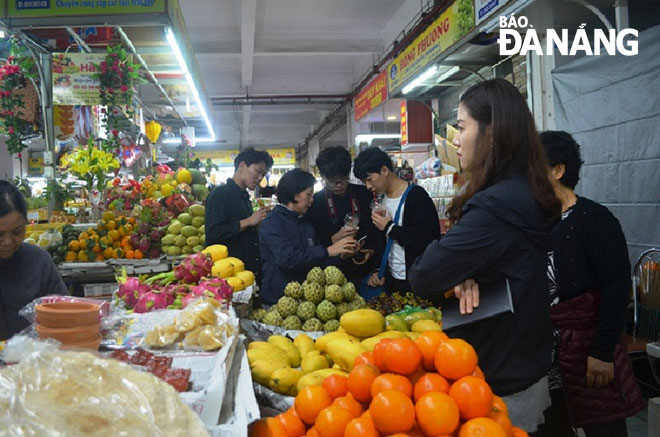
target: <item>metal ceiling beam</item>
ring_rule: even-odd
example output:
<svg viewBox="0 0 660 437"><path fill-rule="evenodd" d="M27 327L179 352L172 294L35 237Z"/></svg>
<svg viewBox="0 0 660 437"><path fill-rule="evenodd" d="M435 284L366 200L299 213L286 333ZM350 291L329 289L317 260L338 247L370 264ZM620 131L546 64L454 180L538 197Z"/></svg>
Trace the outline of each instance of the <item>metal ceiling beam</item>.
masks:
<svg viewBox="0 0 660 437"><path fill-rule="evenodd" d="M85 50L85 52L90 53L91 51L90 47L87 44L70 26L67 26L66 29L67 33L72 37L77 44Z"/></svg>
<svg viewBox="0 0 660 437"><path fill-rule="evenodd" d="M187 121L177 109L174 103L170 97L159 82L155 75L151 71L141 55L137 52L135 47L132 42L128 36L124 31L121 26L117 26L116 28L123 42L124 42L131 52L138 60L147 73L154 84L165 97L173 109L181 119L186 126L188 125Z"/></svg>
<svg viewBox="0 0 660 437"><path fill-rule="evenodd" d="M256 16L256 0L240 0L241 16L241 30L242 82L242 87L246 88L252 85L253 71L253 58L255 38Z"/></svg>
<svg viewBox="0 0 660 437"><path fill-rule="evenodd" d="M319 50L315 51L287 51L265 52L255 52L251 54L255 57L273 57L296 56L298 57L313 56L371 56L378 53L373 51L324 51ZM234 58L243 55L239 52L203 52L195 54L201 57L207 56L220 57L227 57Z"/></svg>

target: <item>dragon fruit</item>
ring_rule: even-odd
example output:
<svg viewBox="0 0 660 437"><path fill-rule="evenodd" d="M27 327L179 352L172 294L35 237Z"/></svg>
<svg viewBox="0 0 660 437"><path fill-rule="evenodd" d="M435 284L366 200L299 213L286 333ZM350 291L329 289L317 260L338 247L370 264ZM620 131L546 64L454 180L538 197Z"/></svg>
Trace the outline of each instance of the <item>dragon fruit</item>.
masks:
<svg viewBox="0 0 660 437"><path fill-rule="evenodd" d="M122 301L127 307L133 308L137 303L140 296L141 295L151 290L149 285L141 283L138 277L128 277L125 267L122 267L122 275L115 277L120 286L116 294L116 298Z"/></svg>
<svg viewBox="0 0 660 437"><path fill-rule="evenodd" d="M149 252L149 253L148 257L152 259L161 258L159 257L163 254L162 253L160 249L156 247L152 247Z"/></svg>
<svg viewBox="0 0 660 437"><path fill-rule="evenodd" d="M135 248L139 246L140 240L140 238L138 234L137 233L133 233L132 235L131 233L130 240L131 246Z"/></svg>
<svg viewBox="0 0 660 437"><path fill-rule="evenodd" d="M149 253L149 252L151 248L151 241L146 237L145 237L140 240L138 247L138 249L144 253Z"/></svg>
<svg viewBox="0 0 660 437"><path fill-rule="evenodd" d="M159 241L165 234L166 233L162 230L158 229L152 229L150 236L152 241Z"/></svg>
<svg viewBox="0 0 660 437"><path fill-rule="evenodd" d="M144 222L143 222L139 225L138 229L138 233L141 235L146 235L150 232L151 228L149 224Z"/></svg>
<svg viewBox="0 0 660 437"><path fill-rule="evenodd" d="M189 284L198 283L202 277L210 276L213 265L212 257L208 254L198 253L186 257L179 265L174 268L174 275L176 279Z"/></svg>
<svg viewBox="0 0 660 437"><path fill-rule="evenodd" d="M199 282L199 284L191 289L191 293L198 296L205 296L213 298L219 302L231 300L232 292L232 288L224 279L218 278L214 278L212 279L206 279Z"/></svg>
<svg viewBox="0 0 660 437"><path fill-rule="evenodd" d="M166 293L161 292L161 290L155 289L142 294L139 298L133 310L137 313L145 313L150 311L163 309L167 308L168 304L167 302L168 298Z"/></svg>

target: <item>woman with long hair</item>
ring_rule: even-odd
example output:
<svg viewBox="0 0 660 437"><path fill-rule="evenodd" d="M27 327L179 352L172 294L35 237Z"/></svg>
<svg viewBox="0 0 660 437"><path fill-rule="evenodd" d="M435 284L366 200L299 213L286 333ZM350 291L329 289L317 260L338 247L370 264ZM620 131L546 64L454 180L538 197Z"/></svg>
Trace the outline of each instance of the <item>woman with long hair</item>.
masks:
<svg viewBox="0 0 660 437"><path fill-rule="evenodd" d="M452 200L447 214L453 226L443 238L431 243L409 271L410 284L416 294L440 303L445 291L453 287L460 304L461 313L471 313L479 304L479 287L483 295L509 282L513 310L449 331L450 335L463 338L474 346L479 356L479 364L495 394L503 397L508 406L512 422L529 432L534 432L543 420L543 410L550 405L546 375L551 363L552 339L546 276L547 254L551 247L550 231L560 212L560 207L547 176L546 158L531 114L525 100L517 89L505 80L495 79L474 84L461 96L458 111L458 133L454 140L462 168L469 173L469 181L464 192Z"/></svg>

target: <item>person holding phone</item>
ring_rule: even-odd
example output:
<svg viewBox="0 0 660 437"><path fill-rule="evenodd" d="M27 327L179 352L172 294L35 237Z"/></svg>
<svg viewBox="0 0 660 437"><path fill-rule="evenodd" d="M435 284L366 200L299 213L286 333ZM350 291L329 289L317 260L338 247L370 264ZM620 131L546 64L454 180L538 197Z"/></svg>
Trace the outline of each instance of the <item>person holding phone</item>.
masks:
<svg viewBox="0 0 660 437"><path fill-rule="evenodd" d="M320 243L327 248L344 237L352 237L358 239L357 250L351 257L347 257L339 266L347 278L360 290L360 284L380 262L378 255L383 251L382 238L371 220L369 205L374 196L362 185L349 183L352 161L349 151L342 146L324 148L320 153L316 162L325 187L314 195L314 201L307 215L313 225Z"/></svg>
<svg viewBox="0 0 660 437"><path fill-rule="evenodd" d="M478 285L509 281L514 312L503 313L448 332L450 336L460 337L472 344L478 354L479 364L494 392L503 398L509 409L511 421L528 432L535 432L544 419L543 412L550 404L547 374L550 367L553 343L550 319L550 301L547 289L547 263L552 244L551 230L559 215L561 206L548 179L545 153L526 101L514 85L502 79L492 79L472 85L460 97L458 108L458 132L454 139L461 166L470 176L464 191L452 200L447 212L452 225L443 238L430 244L409 271L410 281L416 294L440 304L446 290L458 286L455 290L465 312L478 311Z"/></svg>
<svg viewBox="0 0 660 437"><path fill-rule="evenodd" d="M354 164L354 175L365 183L367 188L374 193L383 195L382 200L374 202L370 217L373 224L380 232L380 240L386 242L379 268L370 275L369 286L374 287L384 286L389 294L396 292L406 293L413 290L408 281L408 270L416 259L425 249L427 245L441 236L438 215L434 204L426 191L422 188L402 180L395 174L391 158L384 151L374 147L365 150L358 155Z"/></svg>

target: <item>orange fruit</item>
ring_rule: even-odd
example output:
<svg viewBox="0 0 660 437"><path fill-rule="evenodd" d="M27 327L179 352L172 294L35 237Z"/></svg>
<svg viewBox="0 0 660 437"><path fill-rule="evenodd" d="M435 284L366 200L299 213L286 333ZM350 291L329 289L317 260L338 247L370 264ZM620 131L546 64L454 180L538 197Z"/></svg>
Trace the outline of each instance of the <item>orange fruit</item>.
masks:
<svg viewBox="0 0 660 437"><path fill-rule="evenodd" d="M250 426L248 432L249 437L280 437L287 436L287 432L281 422L275 418L269 417L270 418L261 419Z"/></svg>
<svg viewBox="0 0 660 437"><path fill-rule="evenodd" d="M78 241L74 240L69 243L68 247L70 250L75 252L76 251L80 250L80 245Z"/></svg>
<svg viewBox="0 0 660 437"><path fill-rule="evenodd" d="M520 428L513 426L512 429L512 433L513 437L528 437L528 433L524 430Z"/></svg>
<svg viewBox="0 0 660 437"><path fill-rule="evenodd" d="M492 410L493 402L493 394L491 388L485 381L473 376L464 376L453 383L450 388L448 393L457 403L462 419L467 420L478 417L487 417Z"/></svg>
<svg viewBox="0 0 660 437"><path fill-rule="evenodd" d="M311 427L307 432L305 435L307 437L319 437L319 435L317 432L315 427Z"/></svg>
<svg viewBox="0 0 660 437"><path fill-rule="evenodd" d="M498 423L486 417L479 417L470 420L463 424L459 430L458 437L506 437L506 432Z"/></svg>
<svg viewBox="0 0 660 437"><path fill-rule="evenodd" d="M306 386L299 392L294 401L294 405L296 413L303 422L310 425L314 424L316 417L320 411L327 407L331 404L331 398L323 387L316 385Z"/></svg>
<svg viewBox="0 0 660 437"><path fill-rule="evenodd" d="M334 399L331 405L337 406L346 409L354 417L358 417L362 414L364 410L362 405L349 394L345 396L339 397Z"/></svg>
<svg viewBox="0 0 660 437"><path fill-rule="evenodd" d="M109 220L111 221L107 221L106 226L106 228L110 231L115 230L117 227L117 223L113 220Z"/></svg>
<svg viewBox="0 0 660 437"><path fill-rule="evenodd" d="M419 379L427 373L420 367L419 369L412 374L407 376L413 386L417 383Z"/></svg>
<svg viewBox="0 0 660 437"><path fill-rule="evenodd" d="M473 371L472 375L484 380L485 382L485 376L483 372L479 366L477 365L475 368L474 373Z"/></svg>
<svg viewBox="0 0 660 437"><path fill-rule="evenodd" d="M495 411L502 412L507 415L508 415L508 408L506 404L502 398L494 394L493 399L493 405L492 410Z"/></svg>
<svg viewBox="0 0 660 437"><path fill-rule="evenodd" d="M107 259L111 259L117 257L115 256L115 252L112 247L107 247L103 252L104 257Z"/></svg>
<svg viewBox="0 0 660 437"><path fill-rule="evenodd" d="M335 374L327 377L323 381L322 385L326 390L332 399L346 395L348 391L347 377L342 375Z"/></svg>
<svg viewBox="0 0 660 437"><path fill-rule="evenodd" d="M415 405L417 423L425 435L441 435L452 434L458 426L460 419L460 415L458 407L453 399L445 393L431 392L422 396Z"/></svg>
<svg viewBox="0 0 660 437"><path fill-rule="evenodd" d="M88 244L87 243L87 239L79 239L79 246L80 250L84 250L86 249Z"/></svg>
<svg viewBox="0 0 660 437"><path fill-rule="evenodd" d="M435 371L435 355L439 344L449 339L445 333L438 331L428 331L421 334L415 341L419 348L422 355L422 369L429 371Z"/></svg>
<svg viewBox="0 0 660 437"><path fill-rule="evenodd" d="M385 373L376 377L373 381L371 387L371 395L373 399L378 393L387 390L394 390L399 391L409 397L412 397L413 389L411 382L404 376L391 373Z"/></svg>
<svg viewBox="0 0 660 437"><path fill-rule="evenodd" d="M386 338L379 341L374 348L372 355L373 355L374 362L375 366L379 368L383 372L389 372L386 362L387 363L385 354L386 354L387 345L393 340L389 338Z"/></svg>
<svg viewBox="0 0 660 437"><path fill-rule="evenodd" d="M135 254L133 250L127 250L125 255L127 259L133 259L135 258Z"/></svg>
<svg viewBox="0 0 660 437"><path fill-rule="evenodd" d="M142 259L144 258L144 254L138 249L137 248L134 252L134 258L137 259Z"/></svg>
<svg viewBox="0 0 660 437"><path fill-rule="evenodd" d="M344 431L344 437L380 437L380 435L376 429L373 422L369 416L364 416L352 419L347 425Z"/></svg>
<svg viewBox="0 0 660 437"><path fill-rule="evenodd" d="M76 261L77 257L77 253L74 251L68 251L66 255L65 260L67 262L72 262Z"/></svg>
<svg viewBox="0 0 660 437"><path fill-rule="evenodd" d="M95 244L92 249L93 252L97 254L101 253L101 246L99 244Z"/></svg>
<svg viewBox="0 0 660 437"><path fill-rule="evenodd" d="M513 437L513 426L510 419L509 419L508 415L503 412L496 411L490 410L492 411L488 414L488 418L492 419L500 425L505 430L507 437Z"/></svg>
<svg viewBox="0 0 660 437"><path fill-rule="evenodd" d="M370 351L366 351L359 355L354 361L354 366L358 364L368 364L375 365L373 354L374 353Z"/></svg>
<svg viewBox="0 0 660 437"><path fill-rule="evenodd" d="M420 378L414 386L413 393L415 402L417 402L421 397L430 392L448 393L450 386L449 382L442 376L436 373L427 373Z"/></svg>
<svg viewBox="0 0 660 437"><path fill-rule="evenodd" d="M435 366L438 373L446 378L455 380L467 375L471 375L474 371L477 364L477 354L473 347L468 343L461 339L449 339L439 344L434 360Z"/></svg>
<svg viewBox="0 0 660 437"><path fill-rule="evenodd" d="M81 251L79 253L78 251L77 260L83 262L84 262L88 261L88 257L86 253L87 252Z"/></svg>
<svg viewBox="0 0 660 437"><path fill-rule="evenodd" d="M332 405L320 411L315 422L315 427L320 437L343 437L345 428L350 421L354 419L350 412L340 407Z"/></svg>
<svg viewBox="0 0 660 437"><path fill-rule="evenodd" d="M371 399L371 385L374 380L381 372L374 366L367 364L359 364L352 369L348 376L348 380L347 382L349 391L356 400L360 402L369 402Z"/></svg>
<svg viewBox="0 0 660 437"><path fill-rule="evenodd" d="M80 233L78 239L81 240L87 240L89 237L88 233L85 231L84 231Z"/></svg>
<svg viewBox="0 0 660 437"><path fill-rule="evenodd" d="M394 390L386 390L377 394L371 402L369 409L370 415L376 428L380 433L388 435L399 432L406 432L413 428L415 421L415 408L411 399L401 392Z"/></svg>
<svg viewBox="0 0 660 437"><path fill-rule="evenodd" d="M404 375L408 375L412 374L419 368L422 357L421 352L415 342L408 338L398 338L393 340L386 345L385 358L388 371Z"/></svg>
<svg viewBox="0 0 660 437"><path fill-rule="evenodd" d="M119 240L120 240L121 237L118 231L116 230L110 230L108 233L108 238L110 238L113 242Z"/></svg>
<svg viewBox="0 0 660 437"><path fill-rule="evenodd" d="M300 437L305 435L306 429L304 424L296 414L294 408L290 408L290 409L276 417L282 424L286 430L288 437Z"/></svg>

